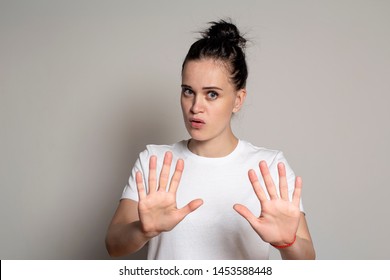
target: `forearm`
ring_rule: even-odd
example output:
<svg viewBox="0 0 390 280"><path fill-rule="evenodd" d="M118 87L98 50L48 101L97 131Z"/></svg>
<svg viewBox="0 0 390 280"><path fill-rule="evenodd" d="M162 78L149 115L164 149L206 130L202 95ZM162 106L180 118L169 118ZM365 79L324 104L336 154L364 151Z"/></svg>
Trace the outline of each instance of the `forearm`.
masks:
<svg viewBox="0 0 390 280"><path fill-rule="evenodd" d="M108 252L110 256L115 257L127 255L135 252L141 249L150 239L150 237L147 237L141 229L141 225L139 221L137 221L127 224L115 224L111 225L108 231L106 238L106 247Z"/></svg>
<svg viewBox="0 0 390 280"><path fill-rule="evenodd" d="M311 240L310 240L297 236L295 241L294 244L286 248L278 249L280 252L282 259L287 260L306 260L315 259L315 251Z"/></svg>

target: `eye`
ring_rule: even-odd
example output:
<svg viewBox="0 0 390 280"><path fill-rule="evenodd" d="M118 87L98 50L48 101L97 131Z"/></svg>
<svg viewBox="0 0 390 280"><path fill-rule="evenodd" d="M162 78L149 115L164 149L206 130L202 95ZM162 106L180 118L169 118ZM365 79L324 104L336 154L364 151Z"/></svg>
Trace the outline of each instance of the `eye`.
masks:
<svg viewBox="0 0 390 280"><path fill-rule="evenodd" d="M214 91L211 91L207 93L208 98L212 100L216 100L217 99L219 95L218 93Z"/></svg>
<svg viewBox="0 0 390 280"><path fill-rule="evenodd" d="M187 88L182 88L182 94L185 96L190 96L194 93L193 92L191 89Z"/></svg>

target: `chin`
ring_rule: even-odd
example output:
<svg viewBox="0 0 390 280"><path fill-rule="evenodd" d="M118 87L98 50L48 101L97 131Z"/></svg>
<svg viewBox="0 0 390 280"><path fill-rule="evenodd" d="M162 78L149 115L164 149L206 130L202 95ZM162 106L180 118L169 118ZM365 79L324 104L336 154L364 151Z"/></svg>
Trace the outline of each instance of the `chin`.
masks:
<svg viewBox="0 0 390 280"><path fill-rule="evenodd" d="M188 130L188 132L191 138L192 139L196 141L205 141L209 139L210 138L204 135L201 134L204 134L199 132L199 131Z"/></svg>

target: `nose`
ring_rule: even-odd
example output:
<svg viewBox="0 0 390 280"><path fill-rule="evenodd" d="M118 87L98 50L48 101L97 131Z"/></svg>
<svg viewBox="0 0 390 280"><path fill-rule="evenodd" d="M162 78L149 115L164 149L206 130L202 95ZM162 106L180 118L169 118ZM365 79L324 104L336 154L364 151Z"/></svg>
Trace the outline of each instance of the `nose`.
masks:
<svg viewBox="0 0 390 280"><path fill-rule="evenodd" d="M195 95L192 101L191 112L194 114L202 113L204 111L204 107L203 100L200 95Z"/></svg>

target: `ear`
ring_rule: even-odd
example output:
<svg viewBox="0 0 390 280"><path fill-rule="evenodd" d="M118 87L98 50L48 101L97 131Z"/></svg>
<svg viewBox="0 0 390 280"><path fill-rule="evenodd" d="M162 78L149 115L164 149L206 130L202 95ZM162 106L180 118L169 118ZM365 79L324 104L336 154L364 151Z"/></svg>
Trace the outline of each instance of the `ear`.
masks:
<svg viewBox="0 0 390 280"><path fill-rule="evenodd" d="M246 96L246 89L244 88L245 89L241 89L238 91L237 92L235 100L235 103L233 109L233 113L237 113L241 108L245 100Z"/></svg>

